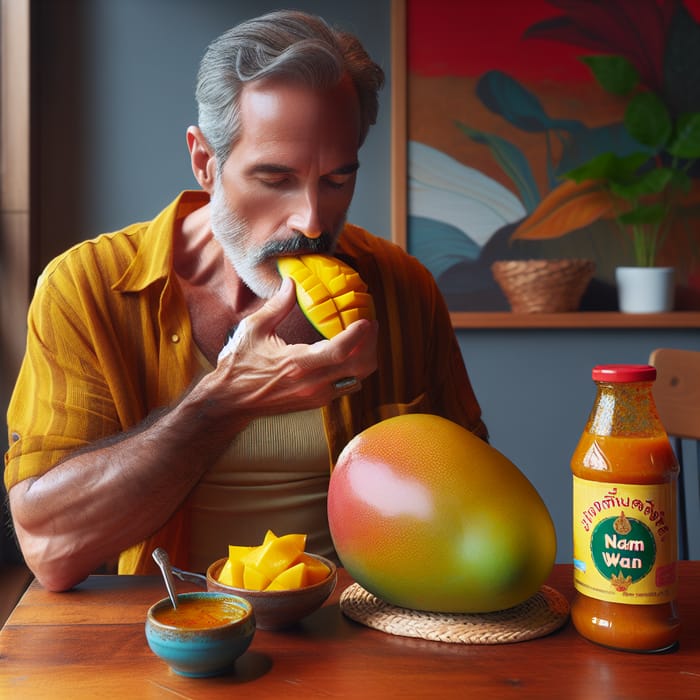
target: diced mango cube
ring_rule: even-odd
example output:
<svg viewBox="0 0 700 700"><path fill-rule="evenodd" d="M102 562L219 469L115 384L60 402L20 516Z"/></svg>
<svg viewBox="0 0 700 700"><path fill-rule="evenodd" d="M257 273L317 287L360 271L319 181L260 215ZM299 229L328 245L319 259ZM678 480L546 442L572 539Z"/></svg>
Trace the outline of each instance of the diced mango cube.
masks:
<svg viewBox="0 0 700 700"><path fill-rule="evenodd" d="M332 299L327 299L327 300L317 304L306 311L307 317L314 323L322 323L328 320L335 320L337 313L336 305Z"/></svg>
<svg viewBox="0 0 700 700"><path fill-rule="evenodd" d="M340 311L340 317L344 328L348 327L355 321L367 317L357 309L349 309L346 311Z"/></svg>
<svg viewBox="0 0 700 700"><path fill-rule="evenodd" d="M362 298L361 294L353 290L340 294L334 297L334 301L337 307L340 311L347 309L354 308L358 305L357 300Z"/></svg>
<svg viewBox="0 0 700 700"><path fill-rule="evenodd" d="M337 316L321 323L315 324L317 328L321 333L321 334L327 338L333 337L345 329L341 320Z"/></svg>
<svg viewBox="0 0 700 700"><path fill-rule="evenodd" d="M349 290L366 291L366 286L356 271L344 272L339 270L339 274L330 279L326 282L328 289L333 296Z"/></svg>
<svg viewBox="0 0 700 700"><path fill-rule="evenodd" d="M306 307L311 307L329 300L329 294L327 289L320 281L316 284L303 287L297 289L298 297L302 305Z"/></svg>

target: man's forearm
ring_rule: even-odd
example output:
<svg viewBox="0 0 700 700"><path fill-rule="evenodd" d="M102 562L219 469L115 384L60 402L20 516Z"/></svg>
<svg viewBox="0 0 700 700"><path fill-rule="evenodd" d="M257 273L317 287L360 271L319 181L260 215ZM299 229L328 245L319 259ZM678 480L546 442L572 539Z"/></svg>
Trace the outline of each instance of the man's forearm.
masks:
<svg viewBox="0 0 700 700"><path fill-rule="evenodd" d="M174 408L151 417L138 427L71 456L40 477L19 482L10 492L10 502L15 527L26 561L41 583L50 590L65 590L74 586L102 564L130 546L149 536L163 525L184 500L209 466L244 425L235 426L230 420L224 429L217 431L196 393L187 396Z"/></svg>

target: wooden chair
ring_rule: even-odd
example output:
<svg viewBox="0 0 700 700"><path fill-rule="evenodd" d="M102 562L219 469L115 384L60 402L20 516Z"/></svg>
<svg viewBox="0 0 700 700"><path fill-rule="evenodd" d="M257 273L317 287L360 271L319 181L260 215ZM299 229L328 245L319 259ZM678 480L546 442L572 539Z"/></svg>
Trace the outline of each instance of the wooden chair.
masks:
<svg viewBox="0 0 700 700"><path fill-rule="evenodd" d="M688 523L686 507L685 469L691 465L684 464L683 453L683 439L694 441L696 466L700 467L700 351L660 348L651 352L649 363L657 368L657 376L653 392L659 415L674 446L680 465L678 500L679 524L679 558L688 559Z"/></svg>

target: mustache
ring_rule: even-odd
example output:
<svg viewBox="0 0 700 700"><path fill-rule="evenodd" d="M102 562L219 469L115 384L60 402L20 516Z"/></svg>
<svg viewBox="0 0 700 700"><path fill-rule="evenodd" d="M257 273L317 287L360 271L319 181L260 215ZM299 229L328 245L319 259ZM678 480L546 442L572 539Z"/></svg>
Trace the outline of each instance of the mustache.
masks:
<svg viewBox="0 0 700 700"><path fill-rule="evenodd" d="M308 238L302 234L298 234L292 238L282 240L270 241L263 245L257 256L259 263L269 258L284 255L310 253L317 253L322 254L331 252L333 248L333 237L327 232L322 232L317 238L313 239Z"/></svg>

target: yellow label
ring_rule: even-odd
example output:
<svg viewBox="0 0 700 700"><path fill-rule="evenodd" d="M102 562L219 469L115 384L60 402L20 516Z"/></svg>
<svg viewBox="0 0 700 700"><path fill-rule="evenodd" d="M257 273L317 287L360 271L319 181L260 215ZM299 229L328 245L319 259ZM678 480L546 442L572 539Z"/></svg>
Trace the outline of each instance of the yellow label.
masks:
<svg viewBox="0 0 700 700"><path fill-rule="evenodd" d="M586 480L573 476L573 536L574 582L576 589L583 594L596 599L618 603L641 604L659 604L674 600L677 586L676 483L644 485L606 483Z"/></svg>

